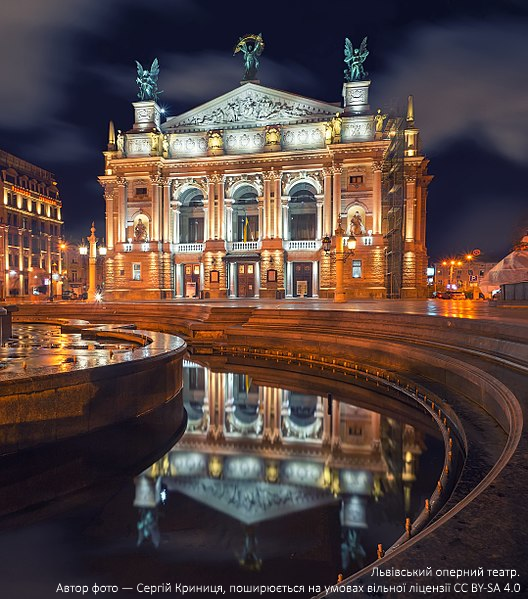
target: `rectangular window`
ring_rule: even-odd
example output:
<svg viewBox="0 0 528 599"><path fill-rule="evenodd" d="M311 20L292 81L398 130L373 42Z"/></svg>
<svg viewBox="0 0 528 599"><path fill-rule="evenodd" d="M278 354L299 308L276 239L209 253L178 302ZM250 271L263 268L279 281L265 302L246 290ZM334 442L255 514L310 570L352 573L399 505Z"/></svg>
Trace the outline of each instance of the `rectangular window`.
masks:
<svg viewBox="0 0 528 599"><path fill-rule="evenodd" d="M349 183L352 185L358 186L363 185L363 176L361 175L357 175L355 176L350 176L349 179Z"/></svg>
<svg viewBox="0 0 528 599"><path fill-rule="evenodd" d="M142 280L141 279L141 264L139 263L133 263L132 268L132 279L138 281Z"/></svg>
<svg viewBox="0 0 528 599"><path fill-rule="evenodd" d="M352 277L355 278L361 278L362 276L362 260L353 260L352 263Z"/></svg>
<svg viewBox="0 0 528 599"><path fill-rule="evenodd" d="M147 195L147 188L145 187L137 187L135 191L136 193L136 195Z"/></svg>

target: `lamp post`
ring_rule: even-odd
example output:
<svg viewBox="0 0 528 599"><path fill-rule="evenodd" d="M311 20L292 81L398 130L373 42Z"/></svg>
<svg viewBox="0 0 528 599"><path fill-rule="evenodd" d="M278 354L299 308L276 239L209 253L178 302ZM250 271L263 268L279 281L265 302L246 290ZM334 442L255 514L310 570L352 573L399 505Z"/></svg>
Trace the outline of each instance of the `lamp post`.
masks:
<svg viewBox="0 0 528 599"><path fill-rule="evenodd" d="M337 227L335 231L336 247L335 251L336 267L336 282L334 298L334 302L341 303L346 302L346 294L344 288L344 265L348 258L353 255L355 250L357 241L354 235L351 231L347 239L347 246L345 250L344 245L344 239L345 231L342 226L342 217L338 216ZM322 242L323 248L326 253L330 252L331 240L326 235Z"/></svg>
<svg viewBox="0 0 528 599"><path fill-rule="evenodd" d="M88 301L95 301L96 297L96 271L97 251L97 247L96 245L98 240L95 236L95 227L94 222L92 222L91 231L91 235L87 239L89 243L89 258L88 287Z"/></svg>

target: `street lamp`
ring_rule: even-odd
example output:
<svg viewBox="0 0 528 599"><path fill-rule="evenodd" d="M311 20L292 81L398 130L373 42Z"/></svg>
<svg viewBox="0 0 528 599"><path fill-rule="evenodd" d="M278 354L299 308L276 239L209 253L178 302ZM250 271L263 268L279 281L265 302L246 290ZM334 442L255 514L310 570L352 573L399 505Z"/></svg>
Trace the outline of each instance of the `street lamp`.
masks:
<svg viewBox="0 0 528 599"><path fill-rule="evenodd" d="M342 217L339 216L335 232L336 244L335 254L336 262L336 284L334 297L334 301L340 303L346 302L346 295L344 289L344 265L348 258L353 255L356 247L357 241L352 231L349 234L346 241L346 247L344 247L344 241L345 231L342 227ZM323 250L328 254L331 246L331 241L328 235L323 238L322 243Z"/></svg>

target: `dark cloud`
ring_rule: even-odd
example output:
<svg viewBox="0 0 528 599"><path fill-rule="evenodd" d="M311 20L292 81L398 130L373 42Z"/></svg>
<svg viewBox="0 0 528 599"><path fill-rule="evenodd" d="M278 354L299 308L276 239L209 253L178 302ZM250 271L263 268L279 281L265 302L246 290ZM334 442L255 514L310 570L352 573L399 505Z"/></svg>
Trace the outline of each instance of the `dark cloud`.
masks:
<svg viewBox="0 0 528 599"><path fill-rule="evenodd" d="M203 103L231 90L239 85L244 72L242 60L225 52L208 51L191 55L180 53L166 53L159 56L160 66L159 87L163 92L160 97L160 104L166 106L170 115L192 108L197 104ZM290 90L295 90L307 93L317 88L316 78L304 67L293 62L279 63L268 58L261 65L259 72L263 85ZM135 100L137 91L135 62L128 68L100 65L91 69L92 74L102 78L102 86L107 91L126 100ZM143 68L150 68L150 63L143 62Z"/></svg>
<svg viewBox="0 0 528 599"><path fill-rule="evenodd" d="M469 22L432 26L422 26L408 33L409 42L394 54L384 75L376 78L376 89L383 90L384 97L406 98L411 92L414 96L417 124L421 129L425 147L437 151L456 138L465 137L494 148L496 152L514 161L528 162L528 70L525 65L528 52L527 21L501 19L494 22Z"/></svg>

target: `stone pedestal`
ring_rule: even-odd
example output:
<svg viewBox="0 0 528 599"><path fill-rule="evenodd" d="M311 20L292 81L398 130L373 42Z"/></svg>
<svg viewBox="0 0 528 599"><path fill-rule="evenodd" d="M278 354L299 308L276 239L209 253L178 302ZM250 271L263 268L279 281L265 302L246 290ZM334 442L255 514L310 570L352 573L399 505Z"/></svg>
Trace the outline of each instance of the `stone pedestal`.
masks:
<svg viewBox="0 0 528 599"><path fill-rule="evenodd" d="M133 132L146 132L159 131L160 129L161 109L155 101L149 100L151 101L142 101L133 103L135 114L133 129Z"/></svg>
<svg viewBox="0 0 528 599"><path fill-rule="evenodd" d="M369 93L370 81L355 81L353 82L345 82L343 86L344 112L344 116L364 114L368 113L370 109L368 95Z"/></svg>

